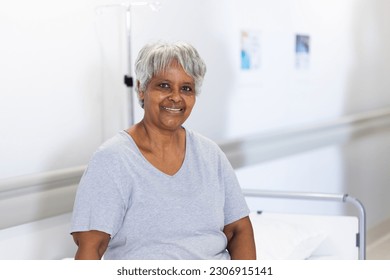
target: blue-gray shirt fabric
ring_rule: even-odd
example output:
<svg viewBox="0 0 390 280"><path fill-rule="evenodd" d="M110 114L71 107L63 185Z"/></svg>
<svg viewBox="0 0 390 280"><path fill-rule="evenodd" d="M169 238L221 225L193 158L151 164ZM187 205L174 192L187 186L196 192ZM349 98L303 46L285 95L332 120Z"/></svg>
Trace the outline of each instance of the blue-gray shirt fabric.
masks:
<svg viewBox="0 0 390 280"><path fill-rule="evenodd" d="M112 235L104 259L231 259L226 249L227 240L223 232L224 226L247 216L249 211L234 172L225 155L215 143L193 131L186 129L186 152L184 161L179 171L173 177L160 171L148 162L141 153L132 138L123 130L106 142L94 153L80 182L77 192L73 213L71 232L96 230Z"/></svg>

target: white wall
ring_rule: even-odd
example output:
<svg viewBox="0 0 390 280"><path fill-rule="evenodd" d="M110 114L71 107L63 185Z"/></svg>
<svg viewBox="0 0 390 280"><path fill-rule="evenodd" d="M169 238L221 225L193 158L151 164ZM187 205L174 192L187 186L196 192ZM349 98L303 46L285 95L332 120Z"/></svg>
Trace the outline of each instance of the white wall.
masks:
<svg viewBox="0 0 390 280"><path fill-rule="evenodd" d="M10 177L77 165L85 162L101 140L100 92L99 77L99 59L94 26L94 5L99 1L75 1L56 1L42 0L32 1L23 0L19 1L2 1L0 5L0 32L1 36L0 53L0 129L1 133L0 144L0 178Z"/></svg>
<svg viewBox="0 0 390 280"><path fill-rule="evenodd" d="M351 51L353 47L351 43L351 31L353 11L356 1L310 1L306 0L288 1L283 0L271 1L259 1L245 0L236 2L237 29L259 30L261 34L262 62L261 68L257 76L257 84L246 83L238 85L238 89L231 100L230 129L230 134L235 136L241 133L251 134L255 131L270 131L286 127L314 123L339 117L343 114L345 88L349 84L347 80L351 65ZM309 35L311 43L308 69L296 69L295 64L295 34ZM251 121L242 120L255 120L256 125Z"/></svg>
<svg viewBox="0 0 390 280"><path fill-rule="evenodd" d="M237 175L242 187L249 189L255 189L281 191L314 192L333 193L344 193L342 181L343 173L343 169L341 165L340 152L338 146L330 146L287 156L267 161L254 165L237 169ZM323 202L316 201L312 202L301 200L266 199L248 198L247 201L252 211L259 211L292 212L314 214L339 214L345 212L343 203Z"/></svg>
<svg viewBox="0 0 390 280"><path fill-rule="evenodd" d="M371 227L379 225L383 222L390 219L390 206L388 202L390 197L390 174L389 170L390 164L390 129L388 126L386 130L378 131L373 130L370 136L360 137L348 145L343 145L341 149L343 180L342 183L344 191L360 199L364 204L366 208L368 220L368 226Z"/></svg>

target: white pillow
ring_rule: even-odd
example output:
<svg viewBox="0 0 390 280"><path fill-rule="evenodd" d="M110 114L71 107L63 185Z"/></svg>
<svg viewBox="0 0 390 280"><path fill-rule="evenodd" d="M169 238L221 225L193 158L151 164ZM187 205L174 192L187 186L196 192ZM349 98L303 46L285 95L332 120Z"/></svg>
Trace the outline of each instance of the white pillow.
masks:
<svg viewBox="0 0 390 280"><path fill-rule="evenodd" d="M256 246L257 259L266 260L300 260L309 258L316 249L322 243L326 236L323 232L318 231L311 227L304 225L300 225L288 222L264 215L253 213L250 216L254 230Z"/></svg>

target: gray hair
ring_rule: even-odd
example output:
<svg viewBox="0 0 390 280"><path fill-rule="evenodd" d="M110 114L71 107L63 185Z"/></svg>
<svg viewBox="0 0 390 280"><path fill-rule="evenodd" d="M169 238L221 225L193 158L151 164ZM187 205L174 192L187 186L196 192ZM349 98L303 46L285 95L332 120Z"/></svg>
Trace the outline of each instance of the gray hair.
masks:
<svg viewBox="0 0 390 280"><path fill-rule="evenodd" d="M135 67L136 83L135 88L139 98L140 91L145 91L149 83L153 76L167 69L173 61L177 61L188 75L194 79L195 85L195 93L199 94L200 90L206 70L206 65L195 48L191 45L185 42L167 43L158 42L151 44L145 45L140 51L136 60ZM139 100L141 107L143 107L143 100Z"/></svg>

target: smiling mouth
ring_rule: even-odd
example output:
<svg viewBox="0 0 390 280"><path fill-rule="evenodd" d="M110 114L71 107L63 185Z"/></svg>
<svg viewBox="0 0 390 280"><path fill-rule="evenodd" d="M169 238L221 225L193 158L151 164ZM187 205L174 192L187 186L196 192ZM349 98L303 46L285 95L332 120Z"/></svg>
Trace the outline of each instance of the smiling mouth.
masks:
<svg viewBox="0 0 390 280"><path fill-rule="evenodd" d="M162 108L167 111L175 113L181 112L184 110L181 108L175 108L165 107L163 106Z"/></svg>

